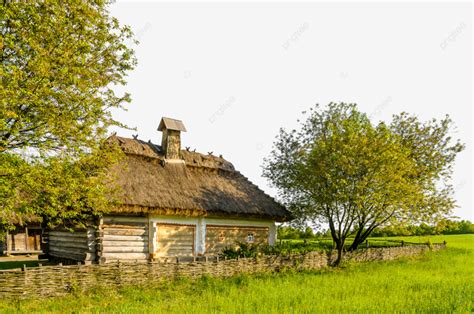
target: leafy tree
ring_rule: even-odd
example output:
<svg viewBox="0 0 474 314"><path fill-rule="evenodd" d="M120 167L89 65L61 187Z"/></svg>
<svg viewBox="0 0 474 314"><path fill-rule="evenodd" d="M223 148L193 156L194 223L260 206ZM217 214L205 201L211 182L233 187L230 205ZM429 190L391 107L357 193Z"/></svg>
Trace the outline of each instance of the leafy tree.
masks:
<svg viewBox="0 0 474 314"><path fill-rule="evenodd" d="M281 239L299 239L301 236L301 231L297 229L290 226L279 226L277 230L278 238Z"/></svg>
<svg viewBox="0 0 474 314"><path fill-rule="evenodd" d="M264 174L279 191L282 200L300 221L316 221L328 224L338 253L335 263L339 265L348 236L355 235L350 249L356 249L377 227L395 222L433 219L449 212L455 204L450 196L451 188L445 181L449 178L454 157L463 147L460 143L452 144L447 134L452 121L447 118L438 123L435 119L427 124L422 124L414 117L403 114L394 117L394 121L389 125L382 122L374 125L354 104L332 103L324 109L317 106L301 124L301 129L289 131L281 129L269 158L264 162Z"/></svg>
<svg viewBox="0 0 474 314"><path fill-rule="evenodd" d="M304 234L304 238L307 239L312 238L314 237L314 233L312 228L308 226L308 227L305 228Z"/></svg>
<svg viewBox="0 0 474 314"><path fill-rule="evenodd" d="M131 48L125 42L133 37L129 27L123 26L107 12L111 1L80 1L16 2L4 1L0 6L0 83L0 178L2 186L0 190L0 209L4 212L10 211L31 212L41 216L67 219L73 217L79 222L84 220L84 215L105 206L105 184L100 179L103 170L111 161L116 159L117 149L104 149L103 143L109 126L124 126L113 118L110 110L120 108L131 99L127 93L121 95L115 92L114 85L124 85L126 73L133 68L136 62Z"/></svg>

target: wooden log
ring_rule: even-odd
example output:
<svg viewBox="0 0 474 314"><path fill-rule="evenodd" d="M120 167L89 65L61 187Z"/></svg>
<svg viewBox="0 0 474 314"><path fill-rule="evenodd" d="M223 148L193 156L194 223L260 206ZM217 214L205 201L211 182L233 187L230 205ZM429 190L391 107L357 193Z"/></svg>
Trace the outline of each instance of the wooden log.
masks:
<svg viewBox="0 0 474 314"><path fill-rule="evenodd" d="M136 241L143 242L148 241L148 236L146 235L137 236L127 235L124 236L120 235L103 235L102 237L102 241Z"/></svg>
<svg viewBox="0 0 474 314"><path fill-rule="evenodd" d="M104 228L103 231L104 235L120 235L125 236L123 235L140 236L146 235L148 234L148 230L140 229L134 230L136 229L120 229Z"/></svg>
<svg viewBox="0 0 474 314"><path fill-rule="evenodd" d="M77 232L59 231L49 231L49 236L54 236L73 237L81 237L85 238L87 237L87 233L85 232Z"/></svg>
<svg viewBox="0 0 474 314"><path fill-rule="evenodd" d="M148 245L148 241L107 241L103 240L102 242L102 246L107 247L119 246L126 247L147 247Z"/></svg>
<svg viewBox="0 0 474 314"><path fill-rule="evenodd" d="M86 243L75 242L71 241L51 241L50 239L49 244L49 248L74 248L88 250L93 246L90 246Z"/></svg>
<svg viewBox="0 0 474 314"><path fill-rule="evenodd" d="M148 254L144 253L118 253L106 252L102 252L100 256L104 258L105 258L106 261L113 260L139 260L148 259Z"/></svg>
<svg viewBox="0 0 474 314"><path fill-rule="evenodd" d="M131 246L123 247L103 246L102 248L102 252L105 253L148 253L148 247L129 247Z"/></svg>
<svg viewBox="0 0 474 314"><path fill-rule="evenodd" d="M128 224L105 224L104 223L103 228L122 229L148 229L147 225L146 225L139 223L135 224L131 223L126 223Z"/></svg>
<svg viewBox="0 0 474 314"><path fill-rule="evenodd" d="M88 239L84 237L67 237L55 235L49 237L49 241L47 242L72 242L86 244Z"/></svg>
<svg viewBox="0 0 474 314"><path fill-rule="evenodd" d="M68 254L70 253L73 254L79 254L86 253L88 250L81 248L63 247L59 247L55 246L57 247L50 247L49 251L52 252Z"/></svg>
<svg viewBox="0 0 474 314"><path fill-rule="evenodd" d="M147 217L129 216L104 216L103 218L103 222L104 224L120 222L135 222L146 223L148 222L148 218Z"/></svg>

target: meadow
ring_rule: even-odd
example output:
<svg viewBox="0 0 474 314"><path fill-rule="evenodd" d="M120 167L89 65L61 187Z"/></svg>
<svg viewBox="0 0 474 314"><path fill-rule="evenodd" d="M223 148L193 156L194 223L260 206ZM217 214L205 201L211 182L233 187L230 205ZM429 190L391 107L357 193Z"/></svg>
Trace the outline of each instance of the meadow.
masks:
<svg viewBox="0 0 474 314"><path fill-rule="evenodd" d="M449 236L415 237L402 237L396 238L410 242L441 242L446 239L448 245L447 249L415 257L383 262L374 262L358 264L346 264L336 269L332 268L307 272L290 272L252 276L239 276L228 279L217 279L206 277L194 282L185 279L181 279L162 286L148 287L129 287L118 290L102 289L86 294L77 294L61 298L41 300L20 300L1 301L0 312L7 313L53 312L58 313L162 313L313 313L469 313L474 311L474 235L451 235Z"/></svg>

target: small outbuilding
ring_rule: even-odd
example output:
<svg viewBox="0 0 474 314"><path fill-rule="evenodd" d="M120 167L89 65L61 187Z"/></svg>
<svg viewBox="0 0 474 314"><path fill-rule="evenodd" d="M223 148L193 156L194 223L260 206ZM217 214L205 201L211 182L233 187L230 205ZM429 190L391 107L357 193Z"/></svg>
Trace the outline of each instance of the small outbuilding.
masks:
<svg viewBox="0 0 474 314"><path fill-rule="evenodd" d="M14 226L14 229L0 229L0 255L29 254L41 254L43 247L41 223L41 219L32 215L20 214L12 213L8 215L4 212L0 214L0 222L4 222Z"/></svg>
<svg viewBox="0 0 474 314"><path fill-rule="evenodd" d="M251 182L222 157L181 149L181 133L187 130L180 120L162 118L158 128L162 133L161 145L143 141L136 138L110 137L109 142L116 144L124 151L126 157L121 164L114 167L112 174L118 188L115 197L121 203L89 229L74 232L54 230L49 232L49 256L87 262L106 262L118 260L146 260L164 257L189 257L219 254L225 246L233 246L237 242L262 243L274 244L276 240L276 223L291 220L291 214L281 205Z"/></svg>

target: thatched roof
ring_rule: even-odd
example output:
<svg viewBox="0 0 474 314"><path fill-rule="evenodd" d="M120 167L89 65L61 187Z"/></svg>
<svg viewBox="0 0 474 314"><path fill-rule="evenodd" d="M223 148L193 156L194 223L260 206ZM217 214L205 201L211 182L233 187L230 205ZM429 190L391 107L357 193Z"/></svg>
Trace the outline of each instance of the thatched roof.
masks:
<svg viewBox="0 0 474 314"><path fill-rule="evenodd" d="M266 194L234 168L231 163L220 157L183 150L181 155L185 163L165 163L161 147L152 143L139 140L112 136L109 141L117 143L126 154L124 165L115 168L116 181L119 187L117 198L124 205L115 210L121 212L152 212L160 214L172 214L202 216L218 216L272 219L278 221L286 221L292 218L290 213L272 198Z"/></svg>

